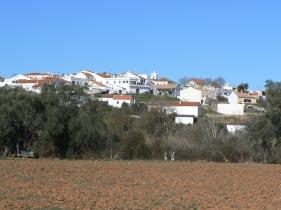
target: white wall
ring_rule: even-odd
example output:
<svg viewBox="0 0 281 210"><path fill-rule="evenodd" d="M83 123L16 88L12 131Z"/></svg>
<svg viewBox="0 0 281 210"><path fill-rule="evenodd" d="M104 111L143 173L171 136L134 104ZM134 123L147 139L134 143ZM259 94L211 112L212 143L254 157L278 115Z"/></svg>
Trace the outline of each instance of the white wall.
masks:
<svg viewBox="0 0 281 210"><path fill-rule="evenodd" d="M238 131L244 130L245 129L245 125L227 125L227 131L232 134L234 134Z"/></svg>
<svg viewBox="0 0 281 210"><path fill-rule="evenodd" d="M197 102L201 103L201 102L203 99L202 95L202 91L191 87L187 87L189 88L186 88L182 90L180 90L180 95L177 97L182 101Z"/></svg>
<svg viewBox="0 0 281 210"><path fill-rule="evenodd" d="M217 104L217 112L225 115L244 115L244 104Z"/></svg>
<svg viewBox="0 0 281 210"><path fill-rule="evenodd" d="M199 107L197 106L171 106L173 107L168 107L166 108L167 112L171 113L175 112L178 115L192 115L196 117L198 117Z"/></svg>
<svg viewBox="0 0 281 210"><path fill-rule="evenodd" d="M119 108L121 108L123 103L126 103L130 105L131 103L131 101L129 100L115 100L113 99L108 101L108 105Z"/></svg>
<svg viewBox="0 0 281 210"><path fill-rule="evenodd" d="M239 102L239 100L237 94L234 92L232 92L228 97L228 103L231 104L238 104Z"/></svg>
<svg viewBox="0 0 281 210"><path fill-rule="evenodd" d="M175 119L175 123L180 124L193 124L194 122L194 118L192 117L176 117Z"/></svg>
<svg viewBox="0 0 281 210"><path fill-rule="evenodd" d="M128 103L130 106L131 102L130 100L116 100L112 98L98 98L99 101L107 102L109 106L118 107L116 108L121 108L123 103Z"/></svg>

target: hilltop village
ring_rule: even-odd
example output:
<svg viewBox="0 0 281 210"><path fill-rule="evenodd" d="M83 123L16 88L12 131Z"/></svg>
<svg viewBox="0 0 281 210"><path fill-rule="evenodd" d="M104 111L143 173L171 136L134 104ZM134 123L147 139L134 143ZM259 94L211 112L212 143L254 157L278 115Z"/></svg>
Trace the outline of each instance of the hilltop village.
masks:
<svg viewBox="0 0 281 210"><path fill-rule="evenodd" d="M21 75L17 75L7 79L0 78L0 87L6 86L13 87L21 87L29 91L40 93L43 86L47 84L62 85L75 85L84 87L86 93L95 99L106 102L111 106L119 108L125 103L129 105L140 102L144 103L150 108L159 108L163 110L168 114L172 113L176 113L175 122L183 124L192 124L196 122L203 108L206 113L215 113L219 116L243 116L248 113L262 112L264 110L257 105L257 100L266 98L264 91L251 91L246 87L233 87L223 81L196 79L189 79L183 82L183 84L179 84L165 77L160 77L155 71L151 75L145 74L139 74L129 71L120 74L98 73L88 70L84 70L77 73L58 75L51 73L38 73L34 72ZM153 100L137 101L136 97L140 95L149 95L154 96L159 100ZM229 125L229 128L232 132L244 125Z"/></svg>

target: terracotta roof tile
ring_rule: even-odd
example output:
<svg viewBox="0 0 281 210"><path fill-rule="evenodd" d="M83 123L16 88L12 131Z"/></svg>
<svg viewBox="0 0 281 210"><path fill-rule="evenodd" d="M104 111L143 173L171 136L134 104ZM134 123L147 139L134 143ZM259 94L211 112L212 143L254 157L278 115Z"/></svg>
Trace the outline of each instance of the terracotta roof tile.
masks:
<svg viewBox="0 0 281 210"><path fill-rule="evenodd" d="M46 77L41 80L32 80L22 79L16 80L17 83L24 84L36 84L35 88L36 87L42 86L46 84L51 84L56 82L67 83L68 83L67 81L61 78L57 77Z"/></svg>
<svg viewBox="0 0 281 210"><path fill-rule="evenodd" d="M247 93L240 92L236 92L237 96L240 98L251 98L256 99L257 97L257 95L251 95Z"/></svg>
<svg viewBox="0 0 281 210"><path fill-rule="evenodd" d="M16 80L16 83L26 84L31 83L38 83L38 80L34 80L22 79L18 79L20 80Z"/></svg>
<svg viewBox="0 0 281 210"><path fill-rule="evenodd" d="M130 95L114 95L113 98L115 100L133 100L133 97Z"/></svg>

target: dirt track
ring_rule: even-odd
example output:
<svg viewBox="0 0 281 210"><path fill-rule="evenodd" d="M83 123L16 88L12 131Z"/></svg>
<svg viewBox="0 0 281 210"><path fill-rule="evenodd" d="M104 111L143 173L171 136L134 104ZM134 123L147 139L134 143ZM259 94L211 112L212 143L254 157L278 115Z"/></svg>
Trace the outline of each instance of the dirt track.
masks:
<svg viewBox="0 0 281 210"><path fill-rule="evenodd" d="M65 209L178 209L220 209L281 209L281 165L243 164L230 164L174 162L140 161L78 161L56 160L2 160L0 164L0 209L46 209L50 208Z"/></svg>

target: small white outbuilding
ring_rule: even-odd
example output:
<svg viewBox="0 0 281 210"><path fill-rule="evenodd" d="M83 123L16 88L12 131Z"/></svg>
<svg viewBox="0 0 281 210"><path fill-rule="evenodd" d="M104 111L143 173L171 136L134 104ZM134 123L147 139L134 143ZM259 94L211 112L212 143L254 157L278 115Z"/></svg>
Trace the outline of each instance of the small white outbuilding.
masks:
<svg viewBox="0 0 281 210"><path fill-rule="evenodd" d="M160 102L156 102L149 104L147 104L149 108L160 108L166 112L168 114L170 114L175 113L176 115L175 119L175 123L182 124L194 124L196 121L199 115L200 109L200 103L196 102L191 102L173 101L158 101Z"/></svg>
<svg viewBox="0 0 281 210"><path fill-rule="evenodd" d="M231 134L235 134L236 132L245 130L246 126L244 125L227 125L227 131Z"/></svg>

